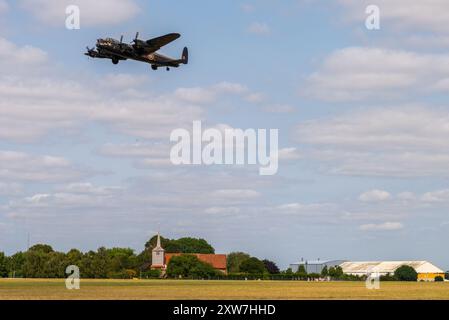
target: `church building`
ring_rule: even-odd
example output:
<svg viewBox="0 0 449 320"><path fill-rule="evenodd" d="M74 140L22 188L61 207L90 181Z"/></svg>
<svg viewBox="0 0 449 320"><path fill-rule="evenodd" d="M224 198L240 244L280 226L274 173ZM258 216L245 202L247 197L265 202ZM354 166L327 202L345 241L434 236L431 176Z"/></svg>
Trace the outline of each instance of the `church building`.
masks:
<svg viewBox="0 0 449 320"><path fill-rule="evenodd" d="M155 270L159 269L165 272L166 269L169 262L173 257L183 255L183 253L168 253L166 254L164 249L162 248L159 233L158 233L156 246L152 249L152 262L151 269ZM193 255L197 257L201 261L210 264L214 269L223 273L227 275L227 256L224 254L190 254L188 255Z"/></svg>

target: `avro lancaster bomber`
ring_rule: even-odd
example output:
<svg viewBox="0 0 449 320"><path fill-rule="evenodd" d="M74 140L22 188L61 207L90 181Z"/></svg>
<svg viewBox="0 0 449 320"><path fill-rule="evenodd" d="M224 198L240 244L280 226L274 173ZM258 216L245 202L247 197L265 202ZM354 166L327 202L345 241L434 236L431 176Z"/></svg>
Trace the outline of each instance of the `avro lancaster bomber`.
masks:
<svg viewBox="0 0 449 320"><path fill-rule="evenodd" d="M129 60L134 60L149 63L154 71L161 67L165 67L169 71L171 67L176 68L183 64L188 64L188 49L184 48L181 59L173 59L156 52L162 47L174 41L181 36L177 33L173 33L149 40L145 41L138 39L140 33L137 33L135 39L129 44L123 42L123 35L119 41L111 38L101 39L97 40L96 48L90 49L88 46L85 55L93 58L110 59L113 64L117 64L121 61Z"/></svg>

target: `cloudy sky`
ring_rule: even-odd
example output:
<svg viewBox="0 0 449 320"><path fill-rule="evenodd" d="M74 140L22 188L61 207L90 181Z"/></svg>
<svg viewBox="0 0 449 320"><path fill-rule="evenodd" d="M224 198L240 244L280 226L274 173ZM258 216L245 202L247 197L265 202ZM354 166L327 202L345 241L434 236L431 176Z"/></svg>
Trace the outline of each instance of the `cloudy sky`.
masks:
<svg viewBox="0 0 449 320"><path fill-rule="evenodd" d="M261 258L271 258L285 268L289 263L304 258L371 260L429 260L449 270L449 256L446 249L449 239L449 107L446 102L449 91L449 2L445 0L420 1L400 0L361 1L357 0L217 1L129 0L0 0L0 250L9 253L26 249L28 234L32 243L48 243L60 251L76 247L87 250L105 246L128 246L141 251L146 240L159 229L165 237L193 236L207 238L219 252L246 251ZM260 176L256 166L174 166L169 163L170 132L177 128L191 128L193 120L201 120L206 127L219 127L280 129L280 168L276 176ZM98 37L133 38L137 30L144 39L179 31L183 37L161 51L177 58L186 44L190 49L190 64L177 70L153 72L148 65L127 61L115 66L109 61L88 59L82 55L87 45L92 47ZM376 3L381 9L381 30L371 32L365 28L366 5ZM65 29L65 6L76 3L81 8L81 31Z"/></svg>

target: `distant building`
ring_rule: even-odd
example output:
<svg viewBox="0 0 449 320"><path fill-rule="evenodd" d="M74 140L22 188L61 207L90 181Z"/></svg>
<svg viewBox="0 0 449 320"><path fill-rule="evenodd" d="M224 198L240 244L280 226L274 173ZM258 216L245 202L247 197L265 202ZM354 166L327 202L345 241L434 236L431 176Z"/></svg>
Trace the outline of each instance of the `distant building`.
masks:
<svg viewBox="0 0 449 320"><path fill-rule="evenodd" d="M163 274L165 273L167 266L169 262L173 257L182 255L184 253L165 253L165 250L162 248L159 233L158 233L156 246L152 249L152 262L151 269L156 270L162 270ZM215 269L227 275L227 256L224 254L190 254L197 257L201 261L209 264Z"/></svg>
<svg viewBox="0 0 449 320"><path fill-rule="evenodd" d="M325 266L327 269L341 265L346 260L313 260L309 261L305 260L302 260L302 261L290 264L290 268L291 268L293 272L297 272L300 266L303 265L307 273L314 273L321 274L321 273Z"/></svg>
<svg viewBox="0 0 449 320"><path fill-rule="evenodd" d="M195 256L201 261L210 264L213 268L225 274L227 274L227 256L224 254L190 254ZM182 255L182 253L168 253L166 254L165 255L165 262L167 266L169 262L173 257Z"/></svg>
<svg viewBox="0 0 449 320"><path fill-rule="evenodd" d="M440 276L444 278L444 271L440 269L431 263L426 261L381 261L349 262L349 261L341 264L344 273L354 275L361 276L366 275L369 273L377 273L381 275L386 275L390 274L393 275L396 270L400 267L404 265L410 266L415 269L418 274L418 281L435 281L436 276Z"/></svg>
<svg viewBox="0 0 449 320"><path fill-rule="evenodd" d="M161 269L165 270L165 250L161 247L160 234L158 233L156 246L153 248L152 253L152 262L151 269Z"/></svg>

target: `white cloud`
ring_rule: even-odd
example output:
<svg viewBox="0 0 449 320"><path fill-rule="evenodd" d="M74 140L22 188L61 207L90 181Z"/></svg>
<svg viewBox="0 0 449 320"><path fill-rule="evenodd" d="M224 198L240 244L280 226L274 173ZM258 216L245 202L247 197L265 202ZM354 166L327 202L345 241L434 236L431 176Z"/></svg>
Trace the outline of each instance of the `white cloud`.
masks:
<svg viewBox="0 0 449 320"><path fill-rule="evenodd" d="M205 104L214 102L216 99L222 95L228 94L231 95L240 95L248 92L248 90L245 86L235 83L224 82L208 87L181 88L180 88L175 91L175 98L191 103Z"/></svg>
<svg viewBox="0 0 449 320"><path fill-rule="evenodd" d="M136 86L148 84L147 76L132 76L128 74L83 76L69 76L62 70L58 70L48 63L47 54L39 49L28 47L19 47L4 39L0 43L0 58L0 68L4 72L0 77L0 93L3 99L0 100L0 139L22 142L32 142L45 136L53 131L62 129L69 133L77 132L82 126L94 123L99 123L119 133L146 139L167 139L174 128L191 127L192 120L203 120L207 103L215 103L220 99L233 96L243 99L251 92L243 85L237 83L223 82L203 87L189 88L182 88L165 93L136 90ZM18 51L19 55L15 57L11 52ZM44 67L46 72L41 72Z"/></svg>
<svg viewBox="0 0 449 320"><path fill-rule="evenodd" d="M291 147L293 148L283 148L279 150L279 160L283 160L288 161L301 159L302 157L297 148Z"/></svg>
<svg viewBox="0 0 449 320"><path fill-rule="evenodd" d="M440 190L429 192L426 193L422 195L421 200L421 201L426 202L431 202L429 203L435 202L440 203L445 202L449 202L449 189L443 189L445 190Z"/></svg>
<svg viewBox="0 0 449 320"><path fill-rule="evenodd" d="M241 212L240 208L236 207L211 207L206 209L203 211L207 214L216 215L235 215L240 213Z"/></svg>
<svg viewBox="0 0 449 320"><path fill-rule="evenodd" d="M120 201L120 196L122 188L113 187L95 186L89 183L78 183L66 186L55 192L51 193L38 193L28 197L18 200L14 200L9 203L6 211L10 213L8 217L15 218L24 217L30 215L46 215L50 216L55 213L61 214L61 209L68 210L86 208L101 208L117 206Z"/></svg>
<svg viewBox="0 0 449 320"><path fill-rule="evenodd" d="M421 1L399 0L376 0L374 3L370 0L336 0L347 8L346 13L353 20L363 22L366 18L365 10L368 5L376 4L380 9L381 22L384 29L390 23L396 27L405 30L429 31L441 33L449 33L446 27L449 23L449 2L445 0L431 0Z"/></svg>
<svg viewBox="0 0 449 320"><path fill-rule="evenodd" d="M447 164L449 160L449 141L447 137L449 133L449 115L444 109L417 107L404 107L376 108L354 111L329 119L314 120L303 123L296 130L296 140L311 146L307 153L311 158L321 160L331 167L329 171L339 174L385 176L424 176L449 175L449 168Z"/></svg>
<svg viewBox="0 0 449 320"><path fill-rule="evenodd" d="M248 27L247 31L252 34L265 36L270 34L271 33L271 29L268 25L264 23L254 22Z"/></svg>
<svg viewBox="0 0 449 320"><path fill-rule="evenodd" d="M362 194L359 196L359 200L365 202L382 202L391 199L391 195L389 192L381 190L372 190Z"/></svg>
<svg viewBox="0 0 449 320"><path fill-rule="evenodd" d="M48 62L48 58L47 53L42 50L38 48L27 45L21 47L3 38L0 38L0 62L4 71L18 71L23 70L31 66L36 67L40 65L44 64Z"/></svg>
<svg viewBox="0 0 449 320"><path fill-rule="evenodd" d="M264 107L263 109L265 112L274 113L293 113L297 110L292 106L283 104L277 105L272 105Z"/></svg>
<svg viewBox="0 0 449 320"><path fill-rule="evenodd" d="M386 223L376 224L366 224L359 226L360 230L365 231L395 231L400 230L404 228L403 224L399 222L384 222Z"/></svg>
<svg viewBox="0 0 449 320"><path fill-rule="evenodd" d="M61 188L62 191L71 193L76 194L85 194L102 195L106 195L117 192L123 189L121 188L123 187L114 187L106 186L108 187L102 186L96 186L91 183L85 182L81 183L73 183Z"/></svg>
<svg viewBox="0 0 449 320"><path fill-rule="evenodd" d="M398 200L409 202L407 201L412 201L416 200L416 195L412 192L411 192L405 191L407 192L402 192L400 193L396 196Z"/></svg>
<svg viewBox="0 0 449 320"><path fill-rule="evenodd" d="M175 96L180 99L191 103L199 103L203 104L210 103L214 101L216 96L216 93L211 91L206 88L202 88L198 87L196 88L180 88L175 91Z"/></svg>
<svg viewBox="0 0 449 320"><path fill-rule="evenodd" d="M99 153L104 156L122 158L126 158L139 159L134 163L138 167L159 167L172 166L170 159L170 145L161 143L136 143L128 145L124 144L120 145L108 144L99 149Z"/></svg>
<svg viewBox="0 0 449 320"><path fill-rule="evenodd" d="M244 94L250 91L249 90L246 86L238 83L226 82L221 82L217 84L212 86L211 87L212 91L216 92L218 94L235 94L233 95Z"/></svg>
<svg viewBox="0 0 449 320"><path fill-rule="evenodd" d="M254 11L255 11L255 6L251 4L246 3L244 4L243 4L239 7L246 13L250 13Z"/></svg>
<svg viewBox="0 0 449 320"><path fill-rule="evenodd" d="M15 151L0 151L0 180L35 182L43 182L41 183L68 181L76 179L86 174L86 172L77 168L64 158L51 156L37 156Z"/></svg>
<svg viewBox="0 0 449 320"><path fill-rule="evenodd" d="M94 1L86 0L18 0L19 6L27 11L41 22L51 26L65 26L66 14L66 7L70 5L76 5L80 7L81 28L84 26L106 26L120 24L136 16L140 10L138 6L134 0L98 0Z"/></svg>
<svg viewBox="0 0 449 320"><path fill-rule="evenodd" d="M12 183L0 182L0 195L7 196L13 196L20 195L22 192L23 194L23 187L21 184L17 183Z"/></svg>
<svg viewBox="0 0 449 320"><path fill-rule="evenodd" d="M5 1L7 0L0 0L0 14L2 14L8 11L9 10L9 6L7 2Z"/></svg>
<svg viewBox="0 0 449 320"><path fill-rule="evenodd" d="M27 142L36 140L55 129L75 129L90 122L98 122L109 126L118 132L149 139L166 138L172 129L190 124L193 120L202 119L202 109L198 106L182 103L169 97L159 96L147 97L142 99L130 98L125 104L119 99L106 93L94 92L85 85L80 83L54 79L29 79L23 80L19 78L0 83L0 92L4 92L5 100L0 101L0 138L4 139Z"/></svg>
<svg viewBox="0 0 449 320"><path fill-rule="evenodd" d="M167 156L168 146L163 144L158 143L148 144L140 143L130 144L131 145L123 144L122 145L108 144L105 145L99 150L102 155L118 157L140 157L145 158L154 156L159 157L164 155Z"/></svg>
<svg viewBox="0 0 449 320"><path fill-rule="evenodd" d="M265 99L265 95L262 93L250 93L252 94L248 94L245 99L246 99L246 101L253 103L260 103L264 101Z"/></svg>
<svg viewBox="0 0 449 320"><path fill-rule="evenodd" d="M405 51L363 47L350 47L336 51L326 58L318 71L308 77L305 87L301 90L301 94L313 98L326 101L356 101L371 98L397 98L410 95L410 90L417 94L421 94L440 91L447 92L449 88L448 76L449 70L449 56L441 54L421 54Z"/></svg>
<svg viewBox="0 0 449 320"><path fill-rule="evenodd" d="M117 89L128 89L138 87L142 85L146 82L148 82L148 77L144 75L125 74L121 73L119 74L107 74L103 79L99 79L100 82L106 86Z"/></svg>
<svg viewBox="0 0 449 320"><path fill-rule="evenodd" d="M107 125L118 132L150 139L168 137L172 129L190 124L194 120L202 119L203 110L200 106L180 100L169 93L163 94L146 93L144 97L123 97L132 83L146 81L141 77L132 78L126 75L107 76L114 88L108 88L103 85L105 81L104 77L73 78L57 71L48 64L46 52L27 46L19 47L4 39L0 39L0 67L3 73L0 79L0 139L28 142L34 141L57 129L76 130L88 123L97 122ZM217 85L217 90L225 93L238 89L238 85L224 83ZM47 68L46 72L40 72L42 68ZM14 55L15 50L18 54Z"/></svg>
<svg viewBox="0 0 449 320"><path fill-rule="evenodd" d="M222 190L217 190L212 192L212 196L217 198L220 199L224 199L232 201L235 200L243 200L252 199L260 197L260 193L254 190L248 189L220 189Z"/></svg>
<svg viewBox="0 0 449 320"><path fill-rule="evenodd" d="M332 204L323 203L319 203L305 204L296 202L294 203L289 203L281 205L274 209L279 212L285 214L290 214L311 215L327 215L335 213L336 206Z"/></svg>

